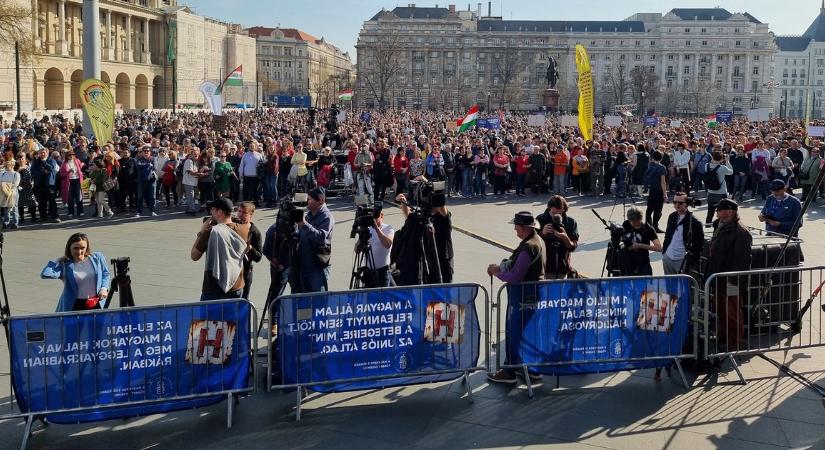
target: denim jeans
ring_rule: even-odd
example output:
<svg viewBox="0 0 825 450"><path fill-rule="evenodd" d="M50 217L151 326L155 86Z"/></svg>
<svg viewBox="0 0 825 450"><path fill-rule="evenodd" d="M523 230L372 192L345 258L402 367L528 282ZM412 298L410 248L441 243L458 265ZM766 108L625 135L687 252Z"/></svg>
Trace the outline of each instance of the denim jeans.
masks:
<svg viewBox="0 0 825 450"><path fill-rule="evenodd" d="M565 192L567 181L567 174L566 173L562 174L554 174L554 192L558 194L564 194Z"/></svg>
<svg viewBox="0 0 825 450"><path fill-rule="evenodd" d="M278 175L266 175L264 179L264 199L268 202L276 202L278 198Z"/></svg>
<svg viewBox="0 0 825 450"><path fill-rule="evenodd" d="M187 213L196 213L200 209L198 209L194 193L195 185L188 185L184 184L183 187L184 191L184 195L186 202L187 207L186 210Z"/></svg>
<svg viewBox="0 0 825 450"><path fill-rule="evenodd" d="M73 179L69 181L68 199L68 215L79 215L83 213L82 191L79 179Z"/></svg>
<svg viewBox="0 0 825 450"><path fill-rule="evenodd" d="M620 166L617 168L616 179L616 196L624 196L626 188L626 180L627 170L626 166Z"/></svg>
<svg viewBox="0 0 825 450"><path fill-rule="evenodd" d="M484 172L481 170L476 170L475 177L475 185L474 194L484 196L486 196L486 180Z"/></svg>
<svg viewBox="0 0 825 450"><path fill-rule="evenodd" d="M462 170L461 175L461 180L462 192L464 196L469 196L472 194L473 190L472 169L468 168Z"/></svg>
<svg viewBox="0 0 825 450"><path fill-rule="evenodd" d="M736 196L743 196L745 192L747 187L748 177L747 175L740 175L736 174L734 177L734 185L733 194Z"/></svg>
<svg viewBox="0 0 825 450"><path fill-rule="evenodd" d="M523 174L516 174L516 194L526 194L526 188L527 174L525 173Z"/></svg>
<svg viewBox="0 0 825 450"><path fill-rule="evenodd" d="M2 222L4 227L13 226L17 226L19 221L18 214L18 208L15 206L11 207L5 208L0 208L0 212L2 215Z"/></svg>
<svg viewBox="0 0 825 450"><path fill-rule="evenodd" d="M155 202L156 182L141 182L137 184L137 212L138 214L142 213L144 202L148 208L150 213L155 212Z"/></svg>
<svg viewBox="0 0 825 450"><path fill-rule="evenodd" d="M292 286L292 293L311 293L324 292L328 291L328 281L330 277L331 267L329 266L322 269L315 267L309 270L301 270L299 275L301 286Z"/></svg>

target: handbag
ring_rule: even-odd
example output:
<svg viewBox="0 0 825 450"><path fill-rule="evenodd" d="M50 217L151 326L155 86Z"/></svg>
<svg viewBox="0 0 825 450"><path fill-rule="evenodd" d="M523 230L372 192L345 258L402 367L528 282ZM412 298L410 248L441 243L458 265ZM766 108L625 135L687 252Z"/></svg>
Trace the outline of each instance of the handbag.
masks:
<svg viewBox="0 0 825 450"><path fill-rule="evenodd" d="M297 179L299 166L297 165L293 165L290 169L287 179L289 183L294 183Z"/></svg>
<svg viewBox="0 0 825 450"><path fill-rule="evenodd" d="M103 183L103 190L104 192L108 192L111 190L115 189L117 186L117 179L115 178L107 178Z"/></svg>

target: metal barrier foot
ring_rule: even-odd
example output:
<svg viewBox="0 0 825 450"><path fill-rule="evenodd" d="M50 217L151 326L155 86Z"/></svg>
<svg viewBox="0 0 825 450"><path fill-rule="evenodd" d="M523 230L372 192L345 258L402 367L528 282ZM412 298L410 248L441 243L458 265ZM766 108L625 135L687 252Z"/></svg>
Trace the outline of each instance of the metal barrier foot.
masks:
<svg viewBox="0 0 825 450"><path fill-rule="evenodd" d="M690 385L689 385L682 368L679 358L674 358L674 362L680 376L683 385L686 389L690 389Z"/></svg>
<svg viewBox="0 0 825 450"><path fill-rule="evenodd" d="M740 381L740 384L744 385L748 384L746 380L743 376L737 363L733 355L729 355L729 357L728 358L738 377Z"/></svg>
<svg viewBox="0 0 825 450"><path fill-rule="evenodd" d="M471 404L475 403L472 397L472 388L469 381L469 372L465 371L463 376L462 379L462 383L465 384L468 401Z"/></svg>
<svg viewBox="0 0 825 450"><path fill-rule="evenodd" d="M527 388L528 398L532 399L534 397L532 385L527 366L526 365L522 368L525 381Z"/></svg>
<svg viewBox="0 0 825 450"><path fill-rule="evenodd" d="M296 390L296 422L297 422L301 420L301 404L302 400L303 388L302 386L298 386Z"/></svg>
<svg viewBox="0 0 825 450"><path fill-rule="evenodd" d="M561 376L557 375L554 377L556 378L556 382L555 389L559 389L560 385L560 377Z"/></svg>
<svg viewBox="0 0 825 450"><path fill-rule="evenodd" d="M23 439L21 445L21 450L25 450L27 448L27 444L28 440L31 435L31 431L34 419L34 415L27 416Z"/></svg>
<svg viewBox="0 0 825 450"><path fill-rule="evenodd" d="M233 417L234 399L232 393L228 393L227 404L227 429L231 429L233 421Z"/></svg>

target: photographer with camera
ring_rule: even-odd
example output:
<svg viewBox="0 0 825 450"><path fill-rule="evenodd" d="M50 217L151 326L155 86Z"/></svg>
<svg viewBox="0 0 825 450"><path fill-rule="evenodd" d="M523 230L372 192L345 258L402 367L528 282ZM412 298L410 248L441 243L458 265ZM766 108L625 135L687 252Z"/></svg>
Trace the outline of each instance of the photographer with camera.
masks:
<svg viewBox="0 0 825 450"><path fill-rule="evenodd" d="M801 203L799 199L794 196L787 193L787 187L786 182L781 179L775 179L770 184L770 188L772 195L768 197L765 204L758 217L760 222L766 223L766 230L770 234L790 235L793 231L793 237L797 236L799 230L792 230L794 224L801 213ZM802 225L802 220L800 220L799 229Z"/></svg>
<svg viewBox="0 0 825 450"><path fill-rule="evenodd" d="M307 213L298 223L298 246L297 261L293 262L292 266L297 272L292 274L290 282L292 289L292 293L310 293L327 291L331 270L330 262L331 256L331 246L335 224L335 220L326 204L326 191L322 188L314 188L307 195Z"/></svg>
<svg viewBox="0 0 825 450"><path fill-rule="evenodd" d="M702 224L689 210L689 206L699 206L698 201L691 198L684 192L677 192L674 196L673 203L675 211L668 216L663 247L663 267L665 275L687 273L689 268L698 265L704 242L704 236Z"/></svg>
<svg viewBox="0 0 825 450"><path fill-rule="evenodd" d="M381 207L364 209L368 214L356 218L354 230L358 237L355 243L355 254L369 250L370 254L366 261L365 267L353 267L354 271L357 270L359 274L369 274L362 280L366 288L388 287L392 286L392 275L390 269L390 253L395 233L394 227L383 222L384 214ZM369 235L362 237L361 228L365 228Z"/></svg>
<svg viewBox="0 0 825 450"><path fill-rule="evenodd" d="M454 256L452 238L451 214L447 209L444 188L444 182L432 183L421 177L412 186L413 205L410 204L404 194L397 195L396 199L405 218L404 226L397 233L392 251L392 259L400 273L397 283L402 286L437 283L452 283L454 268ZM440 185L439 191L435 191L435 183Z"/></svg>
<svg viewBox="0 0 825 450"><path fill-rule="evenodd" d="M649 251L662 252L662 246L654 229L650 225L643 222L643 216L640 209L631 206L626 213L627 220L622 224L623 234L621 238L622 246L620 253L620 271L622 276L633 276L652 275Z"/></svg>
<svg viewBox="0 0 825 450"><path fill-rule="evenodd" d="M544 274L544 279L566 279L573 271L571 263L571 253L575 251L579 239L577 223L572 217L566 216L569 207L565 198L560 195L554 195L549 199L546 210L536 218L540 228L540 235L543 240L546 253L546 264Z"/></svg>
<svg viewBox="0 0 825 450"><path fill-rule="evenodd" d="M219 198L208 204L209 216L204 218L203 224L190 251L190 256L193 261L198 261L206 253L205 267L202 288L201 301L231 298L241 298L244 286L243 263L248 247L250 224L235 223L232 218L233 205L230 199L224 198Z"/></svg>

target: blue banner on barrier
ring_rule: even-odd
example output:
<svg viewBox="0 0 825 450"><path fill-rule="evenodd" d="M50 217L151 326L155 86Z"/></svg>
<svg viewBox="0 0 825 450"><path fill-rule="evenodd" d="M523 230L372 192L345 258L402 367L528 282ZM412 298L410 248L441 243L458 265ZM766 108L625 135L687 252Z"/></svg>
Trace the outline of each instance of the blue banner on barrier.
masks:
<svg viewBox="0 0 825 450"><path fill-rule="evenodd" d="M445 285L438 287L417 287L321 294L303 297L286 297L280 300L278 322L279 361L285 384L303 384L366 377L399 376L411 373L410 377L320 385L313 388L324 393L453 380L462 374L414 375L421 372L468 369L477 366L480 350L480 328L474 301L480 289L476 286Z"/></svg>
<svg viewBox="0 0 825 450"><path fill-rule="evenodd" d="M576 363L568 365L534 367L538 372L555 375L614 371L670 365L673 359L655 359L642 361L594 362L589 361L673 356L681 354L688 331L691 297L689 280L685 278L654 278L601 281L581 280L508 286L508 306L506 335L508 355L519 355L506 364L549 364L570 361Z"/></svg>
<svg viewBox="0 0 825 450"><path fill-rule="evenodd" d="M10 318L12 367L15 392L22 413L35 413L84 408L93 410L48 415L49 420L58 423L74 423L150 414L206 405L225 399L225 395L193 399L175 399L175 397L199 396L249 388L250 353L250 304L244 300L174 306L169 306L16 317ZM133 402L151 402L139 406Z"/></svg>

